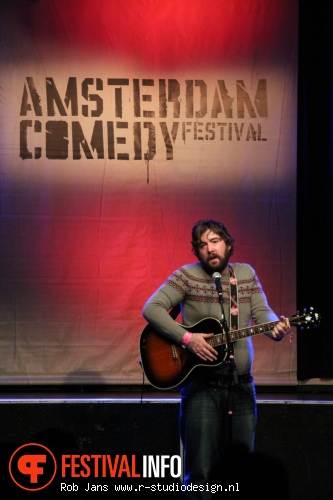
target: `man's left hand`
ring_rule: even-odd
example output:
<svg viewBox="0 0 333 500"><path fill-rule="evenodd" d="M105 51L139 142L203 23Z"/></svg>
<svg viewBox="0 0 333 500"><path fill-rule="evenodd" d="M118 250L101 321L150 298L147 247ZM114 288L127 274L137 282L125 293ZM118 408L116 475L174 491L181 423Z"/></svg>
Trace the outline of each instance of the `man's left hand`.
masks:
<svg viewBox="0 0 333 500"><path fill-rule="evenodd" d="M273 339L278 341L285 337L287 335L291 336L290 335L292 334L289 322L289 319L284 317L285 316L280 316L280 320L275 326L272 332L272 337Z"/></svg>

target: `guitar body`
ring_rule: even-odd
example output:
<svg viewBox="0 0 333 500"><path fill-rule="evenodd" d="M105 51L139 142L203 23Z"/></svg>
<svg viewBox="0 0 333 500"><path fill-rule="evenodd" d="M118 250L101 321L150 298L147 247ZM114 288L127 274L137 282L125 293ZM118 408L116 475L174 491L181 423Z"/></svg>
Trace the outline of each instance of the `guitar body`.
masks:
<svg viewBox="0 0 333 500"><path fill-rule="evenodd" d="M214 318L207 318L191 326L180 325L187 331L194 333L213 333L213 336L206 341L218 351L218 359L214 362L206 362L166 337L156 332L150 324L145 327L140 338L140 351L143 370L150 384L158 389L170 389L182 387L187 379L197 367L213 368L222 364L226 356L226 340L220 322ZM285 319L292 326L308 329L312 326L317 326L320 322L322 316L312 307L299 312L295 315ZM229 331L230 342L272 331L274 327L280 320Z"/></svg>
<svg viewBox="0 0 333 500"><path fill-rule="evenodd" d="M188 378L197 367L215 367L222 364L225 355L223 345L215 346L215 348L219 353L218 360L214 362L207 362L203 361L188 350L173 342L158 333L148 324L143 331L140 338L140 352L142 365L146 376L151 385L159 389L167 389L180 388L185 381L188 382ZM193 333L212 333L221 335L222 331L221 326L219 321L213 318L207 318L191 326L187 327L182 325L185 331L189 331Z"/></svg>

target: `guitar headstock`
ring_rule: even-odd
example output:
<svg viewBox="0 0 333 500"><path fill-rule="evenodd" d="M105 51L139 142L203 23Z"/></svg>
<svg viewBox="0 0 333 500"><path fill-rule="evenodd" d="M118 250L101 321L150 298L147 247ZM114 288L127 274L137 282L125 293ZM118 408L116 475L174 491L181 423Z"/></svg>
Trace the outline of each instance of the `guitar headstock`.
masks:
<svg viewBox="0 0 333 500"><path fill-rule="evenodd" d="M310 308L300 311L299 310L295 316L289 318L290 325L300 327L302 330L304 327L308 329L311 327L315 327L319 324L321 319L321 315L314 308L310 307Z"/></svg>

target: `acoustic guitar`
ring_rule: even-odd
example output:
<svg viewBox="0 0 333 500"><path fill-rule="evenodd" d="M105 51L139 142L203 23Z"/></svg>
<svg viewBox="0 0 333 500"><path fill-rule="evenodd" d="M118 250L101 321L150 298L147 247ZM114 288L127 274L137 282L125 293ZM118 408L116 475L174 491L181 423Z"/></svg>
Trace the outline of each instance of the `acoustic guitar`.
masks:
<svg viewBox="0 0 333 500"><path fill-rule="evenodd" d="M199 367L214 368L222 364L225 360L227 352L227 341L220 322L216 319L208 317L191 326L180 325L186 330L195 333L213 333L213 336L206 341L219 352L217 361L204 361L183 347L159 333L149 324L143 330L140 337L140 346L141 364L145 375L152 386L162 390L180 388L188 382L188 377ZM230 331L229 336L231 342L272 331L279 320ZM320 314L313 309L304 310L289 318L289 322L291 326L311 328L320 322Z"/></svg>

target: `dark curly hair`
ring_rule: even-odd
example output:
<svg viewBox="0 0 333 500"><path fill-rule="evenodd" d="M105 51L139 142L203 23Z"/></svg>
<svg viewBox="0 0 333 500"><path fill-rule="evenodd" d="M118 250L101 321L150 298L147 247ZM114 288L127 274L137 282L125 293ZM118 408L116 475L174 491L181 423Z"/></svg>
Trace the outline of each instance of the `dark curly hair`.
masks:
<svg viewBox="0 0 333 500"><path fill-rule="evenodd" d="M201 241L201 236L208 230L209 230L219 235L222 239L230 248L229 255L232 256L234 249L234 239L229 233L227 229L224 224L218 221L210 219L203 219L205 220L200 220L193 226L192 231L192 242L191 240L192 247L192 251L197 257L199 256L198 249L199 245Z"/></svg>

